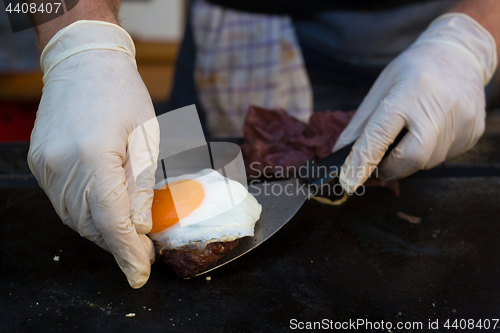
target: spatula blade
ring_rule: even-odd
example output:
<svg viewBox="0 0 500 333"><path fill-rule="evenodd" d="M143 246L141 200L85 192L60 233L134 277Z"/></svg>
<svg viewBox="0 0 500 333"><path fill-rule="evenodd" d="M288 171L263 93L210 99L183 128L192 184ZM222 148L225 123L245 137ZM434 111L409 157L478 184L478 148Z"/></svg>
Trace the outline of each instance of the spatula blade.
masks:
<svg viewBox="0 0 500 333"><path fill-rule="evenodd" d="M307 188L301 188L301 181L298 179L289 179L287 180L255 184L249 186L249 192L253 194L257 200L262 206L262 214L260 220L256 223L253 237L246 237L241 239L237 247L221 259L213 266L209 267L202 272L197 274L196 276L202 275L226 264L238 258L247 253L261 244L269 238L288 222L296 213L307 198Z"/></svg>

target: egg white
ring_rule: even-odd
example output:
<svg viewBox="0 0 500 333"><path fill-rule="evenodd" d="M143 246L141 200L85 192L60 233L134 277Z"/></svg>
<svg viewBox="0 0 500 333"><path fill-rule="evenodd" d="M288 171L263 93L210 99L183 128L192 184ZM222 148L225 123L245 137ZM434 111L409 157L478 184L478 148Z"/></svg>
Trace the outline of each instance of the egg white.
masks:
<svg viewBox="0 0 500 333"><path fill-rule="evenodd" d="M195 180L200 183L204 191L204 198L198 207L189 215L181 219L174 225L162 231L149 234L150 238L157 242L162 243L163 249L175 249L190 244L202 245L214 242L221 242L232 241L238 238L254 235L254 227L261 215L262 207L243 185L223 176L217 171L210 169L205 169L194 174L188 174L167 179L167 183L182 180ZM155 189L164 186L165 182L157 184ZM175 199L175 188L172 195Z"/></svg>

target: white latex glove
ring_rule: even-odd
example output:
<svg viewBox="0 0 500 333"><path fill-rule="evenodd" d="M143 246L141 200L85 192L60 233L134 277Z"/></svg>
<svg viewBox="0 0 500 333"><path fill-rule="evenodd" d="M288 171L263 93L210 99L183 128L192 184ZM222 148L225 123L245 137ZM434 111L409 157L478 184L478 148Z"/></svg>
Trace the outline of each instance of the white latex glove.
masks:
<svg viewBox="0 0 500 333"><path fill-rule="evenodd" d="M58 32L47 45L41 56L41 66L44 73L44 88L31 138L28 161L31 170L49 198L57 213L64 223L84 237L112 253L133 288L139 288L147 282L154 257L154 249L151 241L146 235L152 227L151 211L156 163L159 141L159 130L150 96L137 70L135 60L135 50L132 39L121 27L110 23L97 21L79 21ZM131 164L141 167L151 166L149 170L135 179ZM147 133L146 138L133 130L145 122L146 126L139 127L141 133Z"/></svg>
<svg viewBox="0 0 500 333"><path fill-rule="evenodd" d="M352 193L364 183L381 160L388 147L405 126L409 131L398 145L380 165L379 175L386 180L405 177L419 170L432 168L445 160L461 154L474 146L484 131L485 123L485 100L484 87L492 77L497 67L496 44L491 34L470 17L464 14L454 13L439 16L413 44L386 67L377 80L355 114L351 122L341 135L333 150L337 150L357 139L356 143L342 168L340 181L347 193Z"/></svg>

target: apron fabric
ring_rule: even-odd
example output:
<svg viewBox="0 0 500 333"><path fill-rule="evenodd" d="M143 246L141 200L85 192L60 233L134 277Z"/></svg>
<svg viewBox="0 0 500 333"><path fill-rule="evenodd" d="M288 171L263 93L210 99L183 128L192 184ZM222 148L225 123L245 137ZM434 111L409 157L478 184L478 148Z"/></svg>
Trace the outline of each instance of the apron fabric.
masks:
<svg viewBox="0 0 500 333"><path fill-rule="evenodd" d="M196 0L191 9L191 26L196 53L194 75L194 81L199 100L203 107L209 131L212 137L241 137L243 125L249 106L254 105L269 108L278 108L286 110L289 114L307 123L313 111L312 92L299 45L295 36L291 19L285 16L252 14L235 11L212 5L202 0Z"/></svg>

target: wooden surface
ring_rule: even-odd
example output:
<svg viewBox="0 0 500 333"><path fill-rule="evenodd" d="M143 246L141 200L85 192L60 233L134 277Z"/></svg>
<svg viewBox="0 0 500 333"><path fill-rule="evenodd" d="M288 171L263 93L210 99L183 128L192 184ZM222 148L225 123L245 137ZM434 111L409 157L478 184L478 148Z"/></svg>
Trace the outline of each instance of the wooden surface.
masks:
<svg viewBox="0 0 500 333"><path fill-rule="evenodd" d="M31 101L40 99L43 85L42 82L42 75L41 70L37 72L29 73L3 74L0 75L0 100L5 101Z"/></svg>
<svg viewBox="0 0 500 333"><path fill-rule="evenodd" d="M135 40L138 69L154 101L166 101L170 94L175 65L178 49L178 44L174 43L169 44L165 43L148 43ZM41 70L34 72L9 74L0 74L0 101L36 101L40 99L43 87Z"/></svg>

